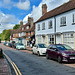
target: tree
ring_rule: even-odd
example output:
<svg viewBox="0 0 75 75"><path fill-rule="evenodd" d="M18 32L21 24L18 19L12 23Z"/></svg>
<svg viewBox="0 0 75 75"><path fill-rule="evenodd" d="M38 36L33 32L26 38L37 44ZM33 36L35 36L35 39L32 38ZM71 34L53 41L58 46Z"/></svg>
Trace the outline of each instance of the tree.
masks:
<svg viewBox="0 0 75 75"><path fill-rule="evenodd" d="M15 29L17 29L21 26L18 24L14 24L16 25L12 28Z"/></svg>
<svg viewBox="0 0 75 75"><path fill-rule="evenodd" d="M5 40L6 40L10 41L10 30L6 30L5 35Z"/></svg>
<svg viewBox="0 0 75 75"><path fill-rule="evenodd" d="M4 31L0 34L1 40L5 40L9 41L10 39L10 29L8 30L2 30Z"/></svg>

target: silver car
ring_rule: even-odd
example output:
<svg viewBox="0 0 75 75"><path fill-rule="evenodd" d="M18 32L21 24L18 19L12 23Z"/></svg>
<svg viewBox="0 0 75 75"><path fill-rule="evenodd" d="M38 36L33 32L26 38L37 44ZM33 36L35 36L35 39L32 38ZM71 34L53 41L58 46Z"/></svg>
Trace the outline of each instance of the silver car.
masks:
<svg viewBox="0 0 75 75"><path fill-rule="evenodd" d="M47 46L44 44L35 44L33 48L32 49L32 53L34 54L38 54L38 56L43 55L47 54L46 53Z"/></svg>

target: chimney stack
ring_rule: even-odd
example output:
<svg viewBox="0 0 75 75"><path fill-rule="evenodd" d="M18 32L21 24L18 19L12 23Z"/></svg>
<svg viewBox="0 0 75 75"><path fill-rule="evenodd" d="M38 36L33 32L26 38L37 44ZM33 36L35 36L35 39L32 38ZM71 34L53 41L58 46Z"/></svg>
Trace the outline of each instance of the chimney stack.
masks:
<svg viewBox="0 0 75 75"><path fill-rule="evenodd" d="M23 21L20 21L20 25L23 25Z"/></svg>
<svg viewBox="0 0 75 75"><path fill-rule="evenodd" d="M44 4L42 6L42 14L43 16L46 12L47 14L47 6L48 5Z"/></svg>
<svg viewBox="0 0 75 75"><path fill-rule="evenodd" d="M29 17L28 15L28 23L30 23L30 27L34 26L33 25L33 17Z"/></svg>

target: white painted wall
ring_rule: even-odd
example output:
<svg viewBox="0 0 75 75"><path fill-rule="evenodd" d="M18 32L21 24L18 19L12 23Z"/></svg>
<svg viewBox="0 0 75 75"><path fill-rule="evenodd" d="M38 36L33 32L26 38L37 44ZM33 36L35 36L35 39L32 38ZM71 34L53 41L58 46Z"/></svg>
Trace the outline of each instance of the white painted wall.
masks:
<svg viewBox="0 0 75 75"><path fill-rule="evenodd" d="M72 26L73 20L72 22L73 18L74 17L72 17L74 13L75 15L75 10L71 10L71 11L66 12L56 16L55 19L56 17L56 33L61 32L62 34L62 32L75 31L75 24L73 25ZM44 20L44 21L39 22L35 24L35 35L41 35L46 34L50 34L54 33L54 29L55 25L54 27L55 23L54 18L53 16L52 18ZM64 26L60 27L60 18L64 16L66 16L66 26ZM49 29L48 28L48 23L51 19L52 20L53 26L53 28ZM45 28L47 29L43 30L42 29L42 23L45 22ZM37 31L38 27L38 24L40 24L40 31Z"/></svg>
<svg viewBox="0 0 75 75"><path fill-rule="evenodd" d="M35 24L35 35L39 35L46 34L53 34L54 32L54 18L49 18L51 19L47 19L43 21L39 22ZM53 25L51 29L48 29L48 25L50 20L52 20L52 23ZM42 30L42 23L44 23L45 21L45 30ZM40 30L38 32L38 24L40 24Z"/></svg>
<svg viewBox="0 0 75 75"><path fill-rule="evenodd" d="M61 14L57 16L56 17L56 32L62 32L75 31L75 24L73 25L72 26L73 20L72 22L73 18L74 17L72 17L74 13L75 15L75 10L71 10L73 11L69 11L65 13ZM62 16L66 16L66 26L64 26L60 27L60 19Z"/></svg>

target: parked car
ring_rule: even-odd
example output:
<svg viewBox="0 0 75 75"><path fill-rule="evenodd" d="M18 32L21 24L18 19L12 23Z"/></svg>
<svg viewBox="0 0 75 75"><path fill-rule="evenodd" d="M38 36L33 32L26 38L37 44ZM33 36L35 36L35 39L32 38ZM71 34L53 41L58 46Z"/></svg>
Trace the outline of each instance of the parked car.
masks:
<svg viewBox="0 0 75 75"><path fill-rule="evenodd" d="M7 46L12 47L12 44L10 43L7 44L9 45Z"/></svg>
<svg viewBox="0 0 75 75"><path fill-rule="evenodd" d="M60 64L62 61L67 62L75 62L75 52L70 46L63 44L52 44L54 45L49 45L48 49L47 47L46 57L47 59L51 58L56 59Z"/></svg>
<svg viewBox="0 0 75 75"><path fill-rule="evenodd" d="M7 41L5 41L4 44L5 46L7 43Z"/></svg>
<svg viewBox="0 0 75 75"><path fill-rule="evenodd" d="M16 48L17 43L12 43L12 47L15 48Z"/></svg>
<svg viewBox="0 0 75 75"><path fill-rule="evenodd" d="M34 54L38 54L38 56L43 55L47 54L46 53L47 46L44 44L35 44L33 48L32 49L32 53Z"/></svg>
<svg viewBox="0 0 75 75"><path fill-rule="evenodd" d="M20 43L16 44L16 49L19 49L17 50L21 49L25 49L25 48L24 44Z"/></svg>

